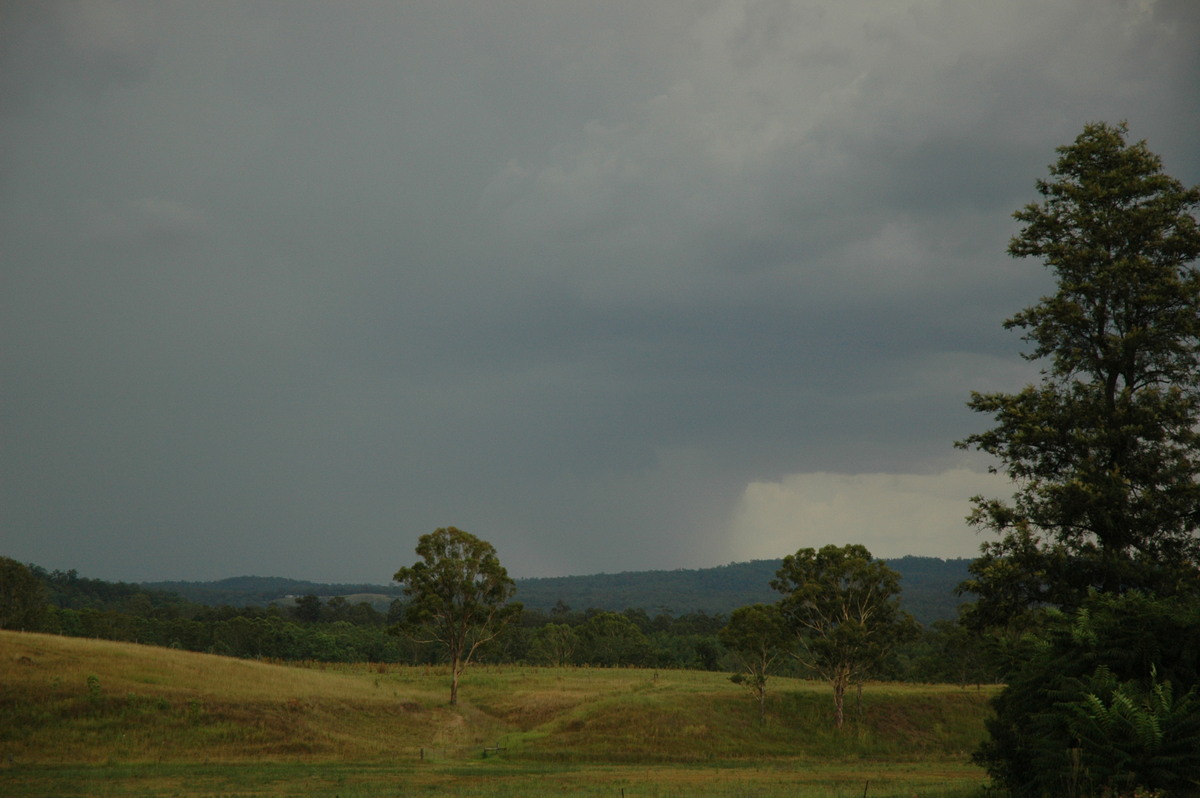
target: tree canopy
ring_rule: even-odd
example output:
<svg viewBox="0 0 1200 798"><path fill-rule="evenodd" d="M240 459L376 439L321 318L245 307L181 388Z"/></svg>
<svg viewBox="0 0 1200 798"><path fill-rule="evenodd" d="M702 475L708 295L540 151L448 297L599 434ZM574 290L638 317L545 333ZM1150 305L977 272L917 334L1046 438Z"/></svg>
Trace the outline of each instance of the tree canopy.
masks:
<svg viewBox="0 0 1200 798"><path fill-rule="evenodd" d="M736 657L743 670L733 677L734 681L746 685L758 703L760 724L766 721L766 684L773 665L790 647L792 637L778 606L760 603L739 608L732 613L728 623L719 631L719 639Z"/></svg>
<svg viewBox="0 0 1200 798"><path fill-rule="evenodd" d="M784 619L795 635L797 645L795 656L806 667L831 682L834 689L835 725L840 728L843 724L845 691L853 680L861 680L879 663L896 641L915 628L915 622L899 608L899 575L884 563L874 559L863 545L827 546L818 550L807 548L785 558L771 586L784 595L779 604Z"/></svg>
<svg viewBox="0 0 1200 798"><path fill-rule="evenodd" d="M1011 500L976 497L970 522L1001 537L985 544L967 587L980 596L979 618L995 621L1038 603L1076 607L1090 588L1113 592L1137 588L1166 592L1194 567L1198 553L1200 433L1200 277L1192 263L1200 253L1200 230L1193 212L1200 203L1200 188L1187 188L1162 172L1161 160L1141 142L1127 144L1125 125L1089 124L1073 144L1058 148L1059 158L1036 188L1043 199L1013 214L1024 227L1009 243L1010 256L1040 258L1058 279L1055 292L1006 320L1006 328L1019 328L1032 348L1024 357L1044 363L1040 382L1015 393L972 393L969 408L995 417L995 427L957 443L995 456L1017 489Z"/></svg>
<svg viewBox="0 0 1200 798"><path fill-rule="evenodd" d="M1014 214L1024 227L1008 246L1012 257L1038 257L1056 276L1056 291L1005 322L1033 346L1024 357L1043 363L1040 382L1015 393L972 394L969 407L995 417L995 427L958 443L994 455L1016 489L1010 501L976 497L970 521L1000 538L984 544L964 588L979 597L966 616L976 628L1000 628L1022 640L1009 663L1006 688L994 699L988 739L976 756L999 785L1019 796L1163 794L1195 794L1200 781L1200 705L1195 668L1200 506L1200 277L1193 263L1200 254L1200 188L1187 189L1163 173L1161 160L1141 142L1128 144L1125 125L1088 124L1072 144L1058 148L1059 158L1036 189L1043 198Z"/></svg>
<svg viewBox="0 0 1200 798"><path fill-rule="evenodd" d="M446 527L420 537L415 551L421 559L412 566L399 569L392 579L404 586L404 591L410 600L398 629L418 642L434 642L444 647L451 666L451 704L457 704L460 676L480 647L495 639L507 625L520 615L521 604L510 601L515 593L515 584L500 563L495 550L491 544L454 527Z"/></svg>

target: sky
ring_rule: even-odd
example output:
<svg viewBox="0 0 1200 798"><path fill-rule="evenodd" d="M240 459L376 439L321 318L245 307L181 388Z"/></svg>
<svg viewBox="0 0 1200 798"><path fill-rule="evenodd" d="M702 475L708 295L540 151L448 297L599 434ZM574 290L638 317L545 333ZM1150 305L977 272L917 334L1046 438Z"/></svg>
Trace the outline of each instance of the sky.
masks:
<svg viewBox="0 0 1200 798"><path fill-rule="evenodd" d="M1124 121L1185 185L1200 183L1200 10L1194 0L631 0L131 2L0 2L0 555L97 578L209 580L244 574L380 584L413 560L418 536L451 524L491 542L513 577L704 567L783 556L803 547L862 542L877 556L971 557L986 537L965 525L971 495L1012 493L981 455L952 445L991 422L965 408L971 391L1018 390L1038 374L1002 321L1052 289L1043 265L1006 256L1015 210L1036 199L1035 182L1089 121Z"/></svg>

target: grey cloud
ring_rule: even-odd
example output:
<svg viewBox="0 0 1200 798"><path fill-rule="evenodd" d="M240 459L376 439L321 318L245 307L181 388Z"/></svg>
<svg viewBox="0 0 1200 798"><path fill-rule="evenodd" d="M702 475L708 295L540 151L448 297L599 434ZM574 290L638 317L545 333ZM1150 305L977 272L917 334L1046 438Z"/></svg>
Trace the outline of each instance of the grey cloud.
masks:
<svg viewBox="0 0 1200 798"><path fill-rule="evenodd" d="M10 114L26 112L64 98L78 98L136 82L146 77L154 63L157 48L150 29L156 10L148 4L109 2L105 0L81 4L52 1L38 4L9 4L4 10L5 35L0 50L0 101ZM40 65L36 72L28 69L31 62Z"/></svg>
<svg viewBox="0 0 1200 798"><path fill-rule="evenodd" d="M519 575L711 564L744 556L729 528L745 485L803 472L924 473L959 466L949 443L979 426L963 406L967 387L1019 384L1018 342L999 322L1046 290L1046 274L1004 256L1013 210L1033 198L1033 181L1087 120L1125 118L1182 180L1198 183L1195 17L1187 3L1016 4L739 2L706 3L371 3L22 5L0 36L0 115L0 238L4 244L0 371L4 384L0 541L6 555L117 578L209 578L245 571L342 581L387 579L426 530L452 523L492 539Z"/></svg>

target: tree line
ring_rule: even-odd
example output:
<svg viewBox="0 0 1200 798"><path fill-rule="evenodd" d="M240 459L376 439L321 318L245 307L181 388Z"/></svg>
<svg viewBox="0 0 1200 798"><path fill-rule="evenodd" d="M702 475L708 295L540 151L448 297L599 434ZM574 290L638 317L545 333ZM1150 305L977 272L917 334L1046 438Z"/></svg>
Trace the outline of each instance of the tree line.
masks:
<svg viewBox="0 0 1200 798"><path fill-rule="evenodd" d="M83 577L75 571L50 571L0 556L0 628L123 641L231 656L287 661L366 662L406 664L442 663L443 653L435 644L419 643L392 631L402 616L405 603L397 600L385 613L368 603L310 594L297 598L293 606L211 606L189 601L172 592ZM595 608L575 609L561 602L550 610L527 609L480 655L482 662L558 666L635 667L720 670L736 668L735 656L719 637L730 616L699 611L676 614L632 608L619 612ZM896 652L896 658L885 674L890 678L917 681L948 681L966 684L991 678L981 672L943 667L943 631L931 631Z"/></svg>

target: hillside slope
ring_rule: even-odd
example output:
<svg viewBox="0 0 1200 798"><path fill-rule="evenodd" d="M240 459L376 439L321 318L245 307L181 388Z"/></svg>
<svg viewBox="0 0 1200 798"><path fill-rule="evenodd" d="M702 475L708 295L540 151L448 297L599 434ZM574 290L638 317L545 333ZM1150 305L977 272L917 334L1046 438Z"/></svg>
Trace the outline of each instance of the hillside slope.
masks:
<svg viewBox="0 0 1200 798"><path fill-rule="evenodd" d="M944 687L867 686L858 734L838 734L831 728L828 686L786 679L771 680L770 724L761 728L747 693L719 673L622 669L472 668L464 679L461 707L446 705L447 674L436 668L357 666L329 670L290 667L138 645L0 631L0 760L27 765L118 762L413 761L420 757L478 758L485 747L503 746L506 757L529 761L669 762L886 758L894 761L941 760L961 762L982 737L987 693Z"/></svg>

